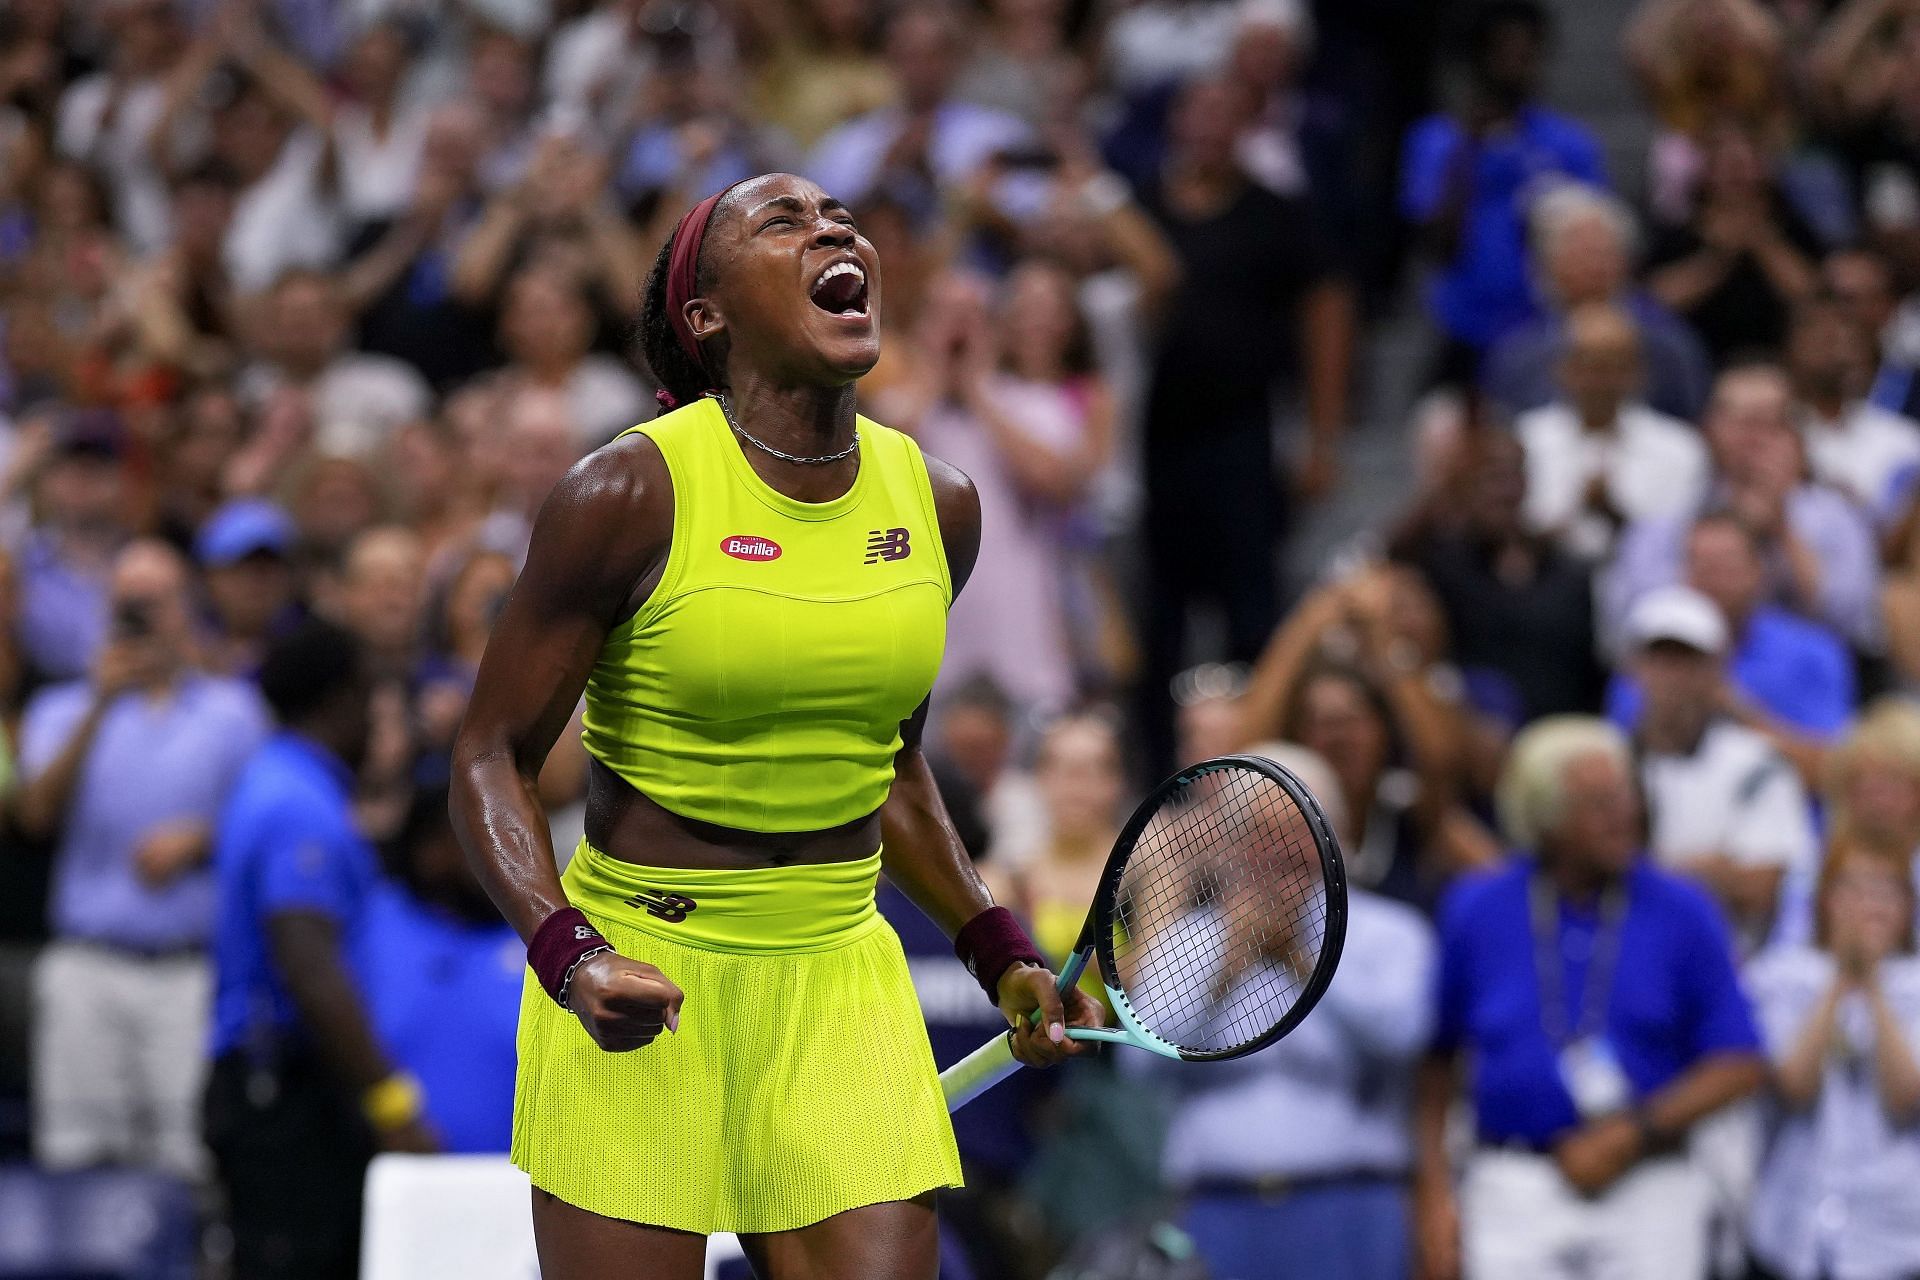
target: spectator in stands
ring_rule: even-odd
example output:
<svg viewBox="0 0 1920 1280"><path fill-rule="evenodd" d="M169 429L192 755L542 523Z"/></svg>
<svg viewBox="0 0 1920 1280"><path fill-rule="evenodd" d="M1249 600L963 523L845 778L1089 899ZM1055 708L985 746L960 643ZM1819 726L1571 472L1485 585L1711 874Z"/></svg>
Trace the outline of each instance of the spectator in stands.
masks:
<svg viewBox="0 0 1920 1280"><path fill-rule="evenodd" d="M371 670L386 678L411 680L421 659L427 609L424 550L416 534L402 526L380 526L361 533L349 547L343 567L340 600L342 621L356 634Z"/></svg>
<svg viewBox="0 0 1920 1280"><path fill-rule="evenodd" d="M1853 663L1843 643L1827 629L1767 602L1763 546L1739 517L1718 514L1696 522L1688 538L1686 583L1713 603L1726 624L1730 645L1719 705L1722 712L1768 737L1810 782L1821 776L1823 747L1848 723L1855 697ZM1630 672L1616 679L1608 694L1609 713L1617 723L1628 727L1640 721L1641 692Z"/></svg>
<svg viewBox="0 0 1920 1280"><path fill-rule="evenodd" d="M594 349L597 321L584 291L569 276L552 268L530 268L515 276L507 288L501 316L500 343L511 360L506 377L512 391L535 390L562 394L582 452L599 446L644 418L650 396L647 388L624 362Z"/></svg>
<svg viewBox="0 0 1920 1280"><path fill-rule="evenodd" d="M1313 592L1276 632L1252 674L1239 706L1243 741L1283 738L1317 753L1339 784L1341 822L1335 824L1351 881L1381 895L1430 909L1441 883L1455 870L1497 857L1497 851L1460 808L1466 731L1458 700L1461 682L1458 672L1443 663L1444 628L1437 604L1415 575L1404 568L1381 566Z"/></svg>
<svg viewBox="0 0 1920 1280"><path fill-rule="evenodd" d="M390 874L373 888L355 944L356 971L380 977L365 985L368 1023L375 1039L387 1048L397 1069L412 1074L422 1090L423 1123L449 1152L505 1153L509 1146L516 1056L515 1039L525 966L525 948L474 879L453 835L445 787L424 787L415 793L388 860Z"/></svg>
<svg viewBox="0 0 1920 1280"><path fill-rule="evenodd" d="M184 38L174 6L165 0L123 0L107 8L112 20L102 25L109 44L104 67L70 84L60 99L57 140L60 152L104 175L113 190L116 224L134 250L149 253L164 244L170 219L166 189L152 163L147 141L165 104L165 76L179 54Z"/></svg>
<svg viewBox="0 0 1920 1280"><path fill-rule="evenodd" d="M128 301L134 344L139 356L162 369L202 378L226 378L240 359L243 334L232 280L224 258L224 246L235 208L237 177L227 165L211 158L177 175L171 185L171 238L161 250L133 268Z"/></svg>
<svg viewBox="0 0 1920 1280"><path fill-rule="evenodd" d="M1829 826L1834 842L1863 847L1899 863L1911 862L1920 849L1920 709L1904 699L1887 697L1870 705L1829 759L1825 793Z"/></svg>
<svg viewBox="0 0 1920 1280"><path fill-rule="evenodd" d="M1695 508L1708 483L1709 458L1693 427L1661 413L1638 399L1643 367L1640 335L1626 313L1604 304L1591 304L1568 313L1555 401L1519 416L1514 427L1525 449L1528 486L1524 511L1532 529L1554 538L1571 554L1591 560L1603 560L1623 524L1674 516Z"/></svg>
<svg viewBox="0 0 1920 1280"><path fill-rule="evenodd" d="M812 0L798 5L779 0L756 0L739 6L739 36L749 71L749 101L754 117L781 131L796 146L809 149L838 124L887 106L895 91L894 81L878 49L878 6L870 0Z"/></svg>
<svg viewBox="0 0 1920 1280"><path fill-rule="evenodd" d="M1519 442L1506 433L1476 428L1447 454L1440 490L1395 538L1395 557L1418 572L1441 605L1454 658L1471 685L1482 686L1477 696L1511 707L1515 724L1543 715L1598 709L1605 677L1594 647L1595 624L1591 569L1528 529L1522 513L1528 484L1525 453Z"/></svg>
<svg viewBox="0 0 1920 1280"><path fill-rule="evenodd" d="M1915 96L1916 36L1913 11L1896 0L1856 0L1838 7L1822 31L1809 59L1814 102L1852 172L1855 194L1868 238L1892 251L1905 274L1920 260L1920 171L1912 142L1914 122L1920 119L1920 97Z"/></svg>
<svg viewBox="0 0 1920 1280"><path fill-rule="evenodd" d="M128 478L124 455L128 445L126 428L117 414L102 410L75 410L60 414L50 433L50 453L32 485L36 519L15 550L20 596L19 634L25 658L38 677L55 681L85 676L109 628L108 582L114 560L127 537Z"/></svg>
<svg viewBox="0 0 1920 1280"><path fill-rule="evenodd" d="M415 369L394 357L353 350L348 344L351 320L338 278L314 269L294 269L278 278L266 300L265 326L256 339L261 359L243 377L250 401L261 405L278 391L293 391L303 395L315 446L328 454L362 456L373 454L399 425L427 415L433 403L430 389Z"/></svg>
<svg viewBox="0 0 1920 1280"><path fill-rule="evenodd" d="M1313 209L1302 200L1279 197L1248 179L1234 151L1244 119L1240 96L1228 83L1207 79L1183 89L1173 108L1167 164L1141 200L1173 246L1181 276L1160 317L1144 411L1142 468L1148 593L1142 618L1145 646L1142 723L1152 761L1165 761L1171 741L1163 690L1181 666L1188 613L1211 603L1227 614L1226 658L1249 662L1264 644L1279 611L1271 560L1290 505L1274 481L1273 401L1275 376L1297 378L1305 404L1306 439L1287 462L1293 487L1308 500L1325 494L1338 478L1339 442L1346 427L1354 324L1354 295L1327 251Z"/></svg>
<svg viewBox="0 0 1920 1280"><path fill-rule="evenodd" d="M956 15L941 6L923 5L899 9L887 24L885 54L898 90L898 103L860 115L825 135L806 164L806 174L853 207L882 190L914 208L924 224L937 210L940 188L955 185L977 171L990 157L1024 143L1029 130L1017 117L954 97L953 88L961 67L963 33Z"/></svg>
<svg viewBox="0 0 1920 1280"><path fill-rule="evenodd" d="M1417 1236L1425 1275L1490 1280L1538 1280L1542 1277L1695 1280L1707 1271L1709 1191L1702 1174L1683 1152L1689 1134L1703 1119L1756 1089L1765 1077L1759 1041L1733 966L1731 939L1709 896L1640 857L1641 816L1625 737L1603 721L1557 716L1535 723L1517 739L1502 786L1501 811L1507 834L1534 855L1455 886L1440 919L1438 1027L1416 1094ZM1457 1194L1445 1138L1462 1058L1471 1060L1475 1147Z"/></svg>
<svg viewBox="0 0 1920 1280"><path fill-rule="evenodd" d="M977 676L941 693L935 700L933 763L949 805L975 814L978 837L967 845L975 857L1001 874L1019 867L1047 837L1047 826L1043 800L1030 770L1022 767L1015 753L1024 728L1007 693L989 677Z"/></svg>
<svg viewBox="0 0 1920 1280"><path fill-rule="evenodd" d="M1757 543L1764 569L1759 601L1779 605L1818 621L1870 653L1880 647L1879 572L1872 530L1863 513L1843 495L1807 479L1803 443L1796 428L1791 388L1783 373L1772 365L1746 364L1731 367L1718 378L1704 425L1715 474L1698 512L1629 526L1622 536L1602 584L1609 648L1633 600L1650 588L1678 580L1687 574L1691 530L1699 514L1724 513L1737 517ZM1738 635L1740 611L1721 600Z"/></svg>
<svg viewBox="0 0 1920 1280"><path fill-rule="evenodd" d="M1654 296L1694 326L1718 365L1745 351L1777 349L1786 337L1791 309L1815 290L1819 241L1778 190L1767 143L1735 122L1717 124L1704 136L1701 179L1686 222L1659 231L1649 251L1648 287Z"/></svg>
<svg viewBox="0 0 1920 1280"><path fill-rule="evenodd" d="M1920 418L1920 309L1912 299L1903 300L1897 291L1892 264L1886 256L1864 248L1840 250L1829 255L1821 265L1822 289L1844 308L1871 344L1873 375L1867 398L1872 405L1908 419Z"/></svg>
<svg viewBox="0 0 1920 1280"><path fill-rule="evenodd" d="M1766 737L1724 714L1728 632L1714 601L1688 587L1676 586L1652 591L1637 602L1627 622L1631 667L1644 697L1637 721L1624 727L1632 734L1640 783L1648 813L1648 850L1662 866L1700 880L1714 892L1746 951L1756 950L1773 924L1786 875L1811 871L1819 852L1807 797L1791 764Z"/></svg>
<svg viewBox="0 0 1920 1280"><path fill-rule="evenodd" d="M998 374L1006 341L996 329L983 281L954 273L934 285L933 304L922 310L911 379L883 401L883 414L913 434L929 452L975 476L983 513L981 547L974 571L988 588L977 600L957 606L950 623L940 683L947 686L980 674L989 676L1026 712L1047 715L1063 710L1075 700L1076 674L1067 633L1060 524L1069 505L1084 492L1105 449L1108 425L1092 420L1100 405L1076 405L1057 383L1023 386ZM1081 322L1070 296L1053 296L1053 356L1038 348L1025 358L1053 366L1049 373L1064 380L1068 344Z"/></svg>
<svg viewBox="0 0 1920 1280"><path fill-rule="evenodd" d="M1782 24L1759 0L1642 0L1625 34L1626 56L1661 127L1649 150L1648 178L1655 215L1666 224L1684 221L1704 164L1702 137L1719 121L1732 119L1766 136L1778 135L1786 119L1788 79Z"/></svg>
<svg viewBox="0 0 1920 1280"><path fill-rule="evenodd" d="M1125 814L1122 808L1126 777L1119 734L1113 721L1100 713L1066 714L1051 722L1040 741L1032 773L1046 812L1046 836L1016 867L1003 870L990 864L984 869L996 897L1031 923L1036 942L1051 963L1060 964L1070 955Z"/></svg>
<svg viewBox="0 0 1920 1280"><path fill-rule="evenodd" d="M1564 352L1569 315L1588 305L1606 303L1625 311L1639 332L1645 403L1664 414L1692 422L1708 398L1710 372L1705 351L1693 330L1632 280L1639 231L1632 212L1618 197L1594 188L1569 184L1553 188L1532 202L1530 236L1537 292L1546 312L1508 331L1489 350L1480 386L1503 410L1514 415L1547 404L1558 394L1557 371Z"/></svg>
<svg viewBox="0 0 1920 1280"><path fill-rule="evenodd" d="M201 529L194 543L195 559L201 567L212 629L203 643L210 668L226 674L251 678L257 671L269 642L299 616L292 559L298 535L290 517L279 506L256 499L238 499L219 508Z"/></svg>
<svg viewBox="0 0 1920 1280"><path fill-rule="evenodd" d="M1244 0L1236 5L1237 20L1226 66L1227 76L1252 97L1255 106L1237 147L1242 165L1262 185L1281 195L1300 196L1312 186L1303 136L1310 126L1302 106L1301 80L1313 41L1313 16L1299 0ZM1320 192L1323 206L1328 193Z"/></svg>
<svg viewBox="0 0 1920 1280"><path fill-rule="evenodd" d="M1787 366L1802 413L1801 429L1813 478L1840 490L1873 518L1885 524L1896 512L1896 496L1920 468L1920 424L1873 404L1865 398L1873 378L1871 334L1861 328L1847 307L1836 298L1815 296L1796 309L1788 336Z"/></svg>
<svg viewBox="0 0 1920 1280"><path fill-rule="evenodd" d="M255 10L234 7L206 24L169 74L163 112L148 141L161 170L172 175L210 155L231 169L237 180L237 199L225 243L226 265L236 288L245 295L265 290L289 267L325 267L337 253L339 228L329 180L333 159L330 145L331 111L323 84L309 67L271 43ZM219 79L222 96L210 114L200 109L211 83ZM181 139L203 134L210 142L203 148L181 145ZM238 68L238 77L219 77L225 67Z"/></svg>
<svg viewBox="0 0 1920 1280"><path fill-rule="evenodd" d="M196 1181L204 1172L198 1113L211 982L206 953L214 917L214 879L208 867L213 824L245 762L267 731L266 712L252 687L196 669L188 567L176 551L156 541L137 541L115 558L110 587L110 630L88 680L50 686L28 704L21 736L21 783L13 802L22 830L57 843L51 919L54 940L40 956L34 979L38 1014L34 1032L35 1156L47 1168L70 1169L102 1163L142 1164Z"/></svg>
<svg viewBox="0 0 1920 1280"><path fill-rule="evenodd" d="M347 93L332 115L331 147L337 168L340 209L350 235L360 224L394 217L411 203L419 174L428 130L428 106L405 92L415 50L408 31L395 20L369 22L354 36L335 72Z"/></svg>
<svg viewBox="0 0 1920 1280"><path fill-rule="evenodd" d="M1431 1028L1434 940L1428 922L1410 908L1358 888L1350 890L1348 928L1341 965L1313 1017L1269 1050L1206 1074L1164 1072L1173 1108L1163 1161L1166 1180L1185 1200L1183 1224L1216 1275L1283 1280L1395 1280L1410 1274L1407 1179L1412 1167L1409 1116L1413 1068ZM1327 764L1309 751L1286 743L1256 749L1292 770L1325 805L1336 827L1345 827L1340 786Z"/></svg>
<svg viewBox="0 0 1920 1280"><path fill-rule="evenodd" d="M1528 268L1526 234L1530 205L1558 179L1603 186L1606 180L1599 144L1584 125L1541 106L1537 98L1552 34L1548 14L1536 0L1485 0L1472 11L1464 36L1464 55L1470 83L1468 99L1458 115L1435 115L1419 123L1407 137L1401 192L1402 210L1440 270L1428 304L1443 341L1432 380L1457 387L1475 383L1486 351L1501 335L1535 317L1537 303Z"/></svg>
<svg viewBox="0 0 1920 1280"><path fill-rule="evenodd" d="M1819 877L1814 936L1809 943L1767 951L1746 974L1773 1065L1770 1135L1746 1229L1760 1275L1773 1280L1818 1280L1826 1276L1895 1277L1920 1271L1920 1139L1912 1125L1920 1109L1920 963L1915 956L1915 888L1905 864L1842 840L1829 854Z"/></svg>
<svg viewBox="0 0 1920 1280"><path fill-rule="evenodd" d="M226 1195L237 1274L268 1279L351 1276L357 1267L363 1174L375 1149L430 1151L439 1144L424 1120L424 1096L416 1078L397 1068L376 1035L351 966L350 948L363 934L378 873L374 853L355 827L352 811L355 770L368 751L372 669L360 643L348 632L316 620L277 642L263 665L259 683L281 727L246 765L217 831L215 861L220 887L212 1045L214 1060L207 1101L206 1133Z"/></svg>

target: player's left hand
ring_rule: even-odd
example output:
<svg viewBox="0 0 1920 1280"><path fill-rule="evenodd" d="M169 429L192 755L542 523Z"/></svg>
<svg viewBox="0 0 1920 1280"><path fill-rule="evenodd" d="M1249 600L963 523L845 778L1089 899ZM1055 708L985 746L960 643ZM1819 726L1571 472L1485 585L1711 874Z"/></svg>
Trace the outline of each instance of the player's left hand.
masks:
<svg viewBox="0 0 1920 1280"><path fill-rule="evenodd" d="M1054 974L1038 965L1015 964L1004 973L998 983L999 1007L1012 1028L1014 1057L1027 1066L1051 1066L1087 1051L1092 1045L1066 1037L1066 1026L1093 1027L1103 1026L1104 1016L1099 1004L1076 986L1065 993L1064 1001ZM1036 1009L1042 1014L1037 1020L1031 1016Z"/></svg>

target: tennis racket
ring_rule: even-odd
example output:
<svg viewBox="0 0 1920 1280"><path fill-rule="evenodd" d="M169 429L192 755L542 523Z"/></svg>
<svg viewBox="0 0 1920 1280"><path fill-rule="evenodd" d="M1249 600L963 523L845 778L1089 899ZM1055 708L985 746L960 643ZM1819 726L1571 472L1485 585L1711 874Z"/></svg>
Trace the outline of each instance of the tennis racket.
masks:
<svg viewBox="0 0 1920 1280"><path fill-rule="evenodd" d="M1119 1026L1110 1028L1066 1028L1071 1038L1126 1044L1175 1060L1227 1060L1255 1052L1285 1035L1311 1011L1332 979L1344 943L1347 909L1345 874L1336 839L1319 803L1290 771L1260 756L1235 755L1206 760L1167 779L1140 803L1116 840L1073 953L1057 977L1064 993L1094 960ZM1009 1030L941 1073L942 1088L951 1112L1018 1070Z"/></svg>

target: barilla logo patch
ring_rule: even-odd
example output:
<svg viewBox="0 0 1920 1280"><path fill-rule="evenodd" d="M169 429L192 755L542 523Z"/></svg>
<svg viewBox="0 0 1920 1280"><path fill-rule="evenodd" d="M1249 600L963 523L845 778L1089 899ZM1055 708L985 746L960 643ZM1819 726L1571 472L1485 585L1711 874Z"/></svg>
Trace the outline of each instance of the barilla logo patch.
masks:
<svg viewBox="0 0 1920 1280"><path fill-rule="evenodd" d="M764 537L744 535L731 535L722 541L720 548L726 556L745 561L763 562L778 559L782 553L782 548L776 543Z"/></svg>

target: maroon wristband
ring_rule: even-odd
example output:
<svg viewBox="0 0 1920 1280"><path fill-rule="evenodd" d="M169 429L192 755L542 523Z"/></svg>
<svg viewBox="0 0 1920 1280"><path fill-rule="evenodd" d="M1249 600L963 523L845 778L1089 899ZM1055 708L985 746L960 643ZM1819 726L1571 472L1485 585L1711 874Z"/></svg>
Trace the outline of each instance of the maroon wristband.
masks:
<svg viewBox="0 0 1920 1280"><path fill-rule="evenodd" d="M528 964L546 991L556 1002L560 1001L562 987L577 961L588 952L609 948L610 944L577 908L569 906L553 912L537 928L528 946Z"/></svg>
<svg viewBox="0 0 1920 1280"><path fill-rule="evenodd" d="M1045 967L1045 961L1014 915L1004 907L994 906L976 915L963 926L955 937L954 952L980 984L990 1001L998 1004L997 984L1008 968L1017 963L1027 963Z"/></svg>

